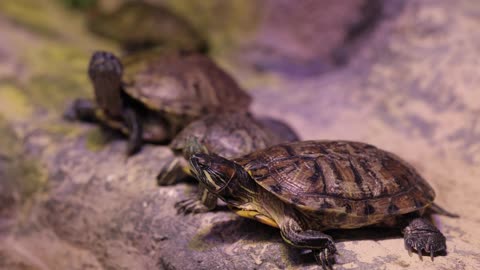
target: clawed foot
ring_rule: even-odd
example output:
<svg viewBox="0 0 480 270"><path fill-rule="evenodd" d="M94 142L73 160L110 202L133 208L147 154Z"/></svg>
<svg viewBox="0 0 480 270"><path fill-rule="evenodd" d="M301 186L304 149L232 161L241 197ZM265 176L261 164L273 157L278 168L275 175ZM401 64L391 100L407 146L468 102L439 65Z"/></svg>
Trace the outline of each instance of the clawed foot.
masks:
<svg viewBox="0 0 480 270"><path fill-rule="evenodd" d="M335 264L335 257L336 249L334 244L329 243L326 247L320 250L313 250L314 255L316 260L319 265L321 265L323 270L332 269L333 269L333 265Z"/></svg>
<svg viewBox="0 0 480 270"><path fill-rule="evenodd" d="M181 213L185 215L188 214L194 214L208 212L209 210L203 203L196 198L190 198L180 201L175 204L175 208L177 209L177 213Z"/></svg>
<svg viewBox="0 0 480 270"><path fill-rule="evenodd" d="M419 218L412 221L405 229L404 234L405 234L404 238L405 246L408 251L410 255L414 249L417 253L421 261L422 259L422 252L424 251L430 255L432 262L434 259L434 254L438 252L446 250L446 239L440 231L433 225L424 219Z"/></svg>

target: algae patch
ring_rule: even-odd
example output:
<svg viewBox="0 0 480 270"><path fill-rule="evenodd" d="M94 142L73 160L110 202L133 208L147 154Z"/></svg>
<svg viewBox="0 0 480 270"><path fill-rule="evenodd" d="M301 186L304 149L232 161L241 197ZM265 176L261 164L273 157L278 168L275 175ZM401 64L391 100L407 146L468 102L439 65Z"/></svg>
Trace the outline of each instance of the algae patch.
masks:
<svg viewBox="0 0 480 270"><path fill-rule="evenodd" d="M81 51L58 44L44 44L46 45L26 53L23 57L23 61L28 64L31 74L32 74L26 84L25 89L33 103L38 106L54 111L58 113L62 113L68 101L79 96L86 96L88 91L91 89L86 72L86 68L88 64L88 58L87 54Z"/></svg>
<svg viewBox="0 0 480 270"><path fill-rule="evenodd" d="M210 249L214 247L214 245L208 243L203 240L211 231L213 225L207 225L207 226L200 228L197 232L188 243L188 247L193 250L202 252L203 251Z"/></svg>
<svg viewBox="0 0 480 270"><path fill-rule="evenodd" d="M106 137L105 136L99 128L95 128L97 129L93 129L87 133L86 142L86 147L91 151L100 151L106 145L107 141Z"/></svg>
<svg viewBox="0 0 480 270"><path fill-rule="evenodd" d="M58 34L55 30L53 26L54 22L44 2L45 1L18 0L12 1L4 0L0 2L0 12L5 15L13 21L33 31L38 32L46 36L55 36Z"/></svg>
<svg viewBox="0 0 480 270"><path fill-rule="evenodd" d="M74 81L67 78L59 77L54 75L50 76L39 76L32 78L28 88L29 95L33 102L40 106L50 110L52 109L61 114L65 108L68 101L73 99L81 91L82 87Z"/></svg>
<svg viewBox="0 0 480 270"><path fill-rule="evenodd" d="M27 157L23 153L23 147L15 134L4 120L5 119L0 118L0 179L3 179L0 182L0 212L17 203L23 203L44 186L46 182L46 178L37 163Z"/></svg>
<svg viewBox="0 0 480 270"><path fill-rule="evenodd" d="M4 85L0 84L0 115L9 120L13 121L24 120L32 115L33 109L27 98L22 90L13 85L8 84Z"/></svg>

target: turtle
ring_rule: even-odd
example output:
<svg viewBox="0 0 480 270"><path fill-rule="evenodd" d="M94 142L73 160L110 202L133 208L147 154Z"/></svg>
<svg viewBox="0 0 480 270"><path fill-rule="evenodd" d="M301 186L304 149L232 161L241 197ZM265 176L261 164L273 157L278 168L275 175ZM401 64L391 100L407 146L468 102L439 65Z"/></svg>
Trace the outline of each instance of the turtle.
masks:
<svg viewBox="0 0 480 270"><path fill-rule="evenodd" d="M330 229L351 229L369 226L397 226L402 229L405 246L409 252L416 249L421 259L422 251L429 253L432 259L437 252L444 252L446 248L446 237L432 224L422 216L427 209L440 214L455 216L434 203L435 192L422 176L409 164L396 155L369 144L353 141L313 140L279 144L265 149L256 151L235 159L227 159L215 154L196 153L189 160L193 174L208 190L226 203L230 209L240 216L247 217L280 229L283 240L294 247L312 250L317 261L324 268L333 266L335 259L336 249L334 239L324 231Z"/></svg>
<svg viewBox="0 0 480 270"><path fill-rule="evenodd" d="M191 176L188 161L192 154L201 152L206 153L215 153L226 158L232 158L239 157L251 152L279 143L300 140L295 131L286 123L277 119L266 117L256 119L251 113L239 112L231 112L222 114L209 114L187 125L174 139L169 146L174 153L174 158L163 167L157 178L158 184L162 186L170 185L174 183L179 179ZM207 191L200 184L198 193L192 195L188 198L177 203L176 206L179 212L188 213L196 213L205 212L215 208L217 201L217 197Z"/></svg>
<svg viewBox="0 0 480 270"><path fill-rule="evenodd" d="M94 6L87 15L87 28L94 33L115 41L121 44L125 51L131 53L157 47L177 49L186 51L204 53L208 52L208 45L206 39L186 20L161 5L155 5L142 1L127 1L111 12L103 12L98 5Z"/></svg>
<svg viewBox="0 0 480 270"><path fill-rule="evenodd" d="M281 120L277 118L266 116L262 116L264 117L259 117L257 120L267 129L272 132L279 135L283 138L285 142L288 142L299 141L300 139L299 135L296 132L291 126L284 121Z"/></svg>
<svg viewBox="0 0 480 270"><path fill-rule="evenodd" d="M210 113L220 113L236 111L248 111L251 100L250 95L240 88L234 79L213 62L210 58L201 54L169 51L150 50L128 56L122 61L111 52L101 51L95 52L91 58L88 73L93 85L96 98L95 102L88 99L78 99L74 101L67 111L66 116L70 119L77 119L89 121L97 121L109 127L119 130L129 137L128 154L135 154L140 148L143 141L164 143L170 141L184 126L203 115Z"/></svg>

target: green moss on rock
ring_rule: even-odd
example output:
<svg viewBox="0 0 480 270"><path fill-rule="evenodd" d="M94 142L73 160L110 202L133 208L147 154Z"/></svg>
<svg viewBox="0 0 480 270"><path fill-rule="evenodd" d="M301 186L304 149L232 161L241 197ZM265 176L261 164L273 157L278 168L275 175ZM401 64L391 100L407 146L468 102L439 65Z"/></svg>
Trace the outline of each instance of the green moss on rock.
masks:
<svg viewBox="0 0 480 270"><path fill-rule="evenodd" d="M98 128L90 130L87 134L86 141L86 147L91 151L100 151L107 143L106 137L105 136L101 129Z"/></svg>
<svg viewBox="0 0 480 270"><path fill-rule="evenodd" d="M26 96L24 91L16 86L10 83L0 83L0 116L3 116L5 119L13 121L24 120L31 116L33 109L28 97Z"/></svg>
<svg viewBox="0 0 480 270"><path fill-rule="evenodd" d="M4 119L0 117L0 145L0 179L3 179L0 182L0 212L5 211L7 207L14 205L16 203L23 203L44 186L46 182L46 178L37 163L23 155L23 147L16 135Z"/></svg>
<svg viewBox="0 0 480 270"><path fill-rule="evenodd" d="M54 29L54 22L51 15L48 11L48 5L45 5L44 1L20 0L11 1L7 0L2 0L4 1L0 1L0 12L15 22L33 31L38 32L46 36L54 36L58 34Z"/></svg>
<svg viewBox="0 0 480 270"><path fill-rule="evenodd" d="M192 237L188 244L188 247L193 250L201 252L209 249L213 247L214 245L208 243L203 240L205 236L209 234L213 226L214 225L208 225L203 227L198 230L194 237Z"/></svg>

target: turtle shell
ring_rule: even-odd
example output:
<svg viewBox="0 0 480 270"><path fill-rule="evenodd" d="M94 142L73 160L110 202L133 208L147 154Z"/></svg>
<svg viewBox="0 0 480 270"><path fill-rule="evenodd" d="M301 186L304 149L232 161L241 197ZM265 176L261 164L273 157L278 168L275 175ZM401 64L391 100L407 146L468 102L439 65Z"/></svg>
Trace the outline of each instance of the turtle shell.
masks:
<svg viewBox="0 0 480 270"><path fill-rule="evenodd" d="M284 136L272 132L249 114L241 112L237 113L211 114L201 118L191 123L180 132L170 144L171 150L182 151L191 139L195 138L211 152L218 154L226 158L235 158L260 149L276 144L289 141L292 134L288 133Z"/></svg>
<svg viewBox="0 0 480 270"><path fill-rule="evenodd" d="M208 57L198 54L166 53L143 53L125 59L123 63L125 68L124 77L124 89L127 94L144 104L147 108L157 111L161 111L171 115L178 115L192 119L209 112L240 111L247 111L252 98L239 87L237 83Z"/></svg>
<svg viewBox="0 0 480 270"><path fill-rule="evenodd" d="M207 47L205 39L186 21L162 6L156 5L141 1L127 1L119 6L115 11L105 14L100 10L96 9L90 13L87 19L88 27L92 32L119 42L130 51L135 51L153 47L174 48L192 51L205 51Z"/></svg>
<svg viewBox="0 0 480 270"><path fill-rule="evenodd" d="M293 205L298 209L319 215L334 214L341 216L369 217L371 219L350 219L350 223L363 223L357 225L368 225L385 219L386 216L393 216L421 210L430 205L435 197L435 193L429 184L417 173L415 169L394 154L387 152L365 143L345 141L303 141L278 145L256 152L235 160L238 164L242 165L259 185L286 203ZM336 220L330 227L339 227ZM345 224L344 227L355 227L354 224Z"/></svg>

